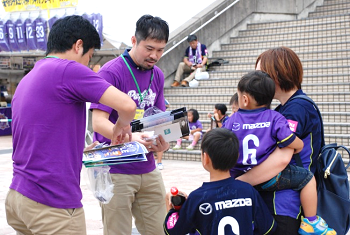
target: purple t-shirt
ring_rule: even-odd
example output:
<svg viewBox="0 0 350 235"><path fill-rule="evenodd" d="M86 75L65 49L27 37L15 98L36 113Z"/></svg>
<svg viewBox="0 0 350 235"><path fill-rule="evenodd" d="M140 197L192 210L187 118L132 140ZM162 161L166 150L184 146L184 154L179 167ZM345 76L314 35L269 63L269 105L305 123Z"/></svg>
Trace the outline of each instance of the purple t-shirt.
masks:
<svg viewBox="0 0 350 235"><path fill-rule="evenodd" d="M0 21L0 51L10 51L10 46L8 40L8 36L6 22L5 22L1 20Z"/></svg>
<svg viewBox="0 0 350 235"><path fill-rule="evenodd" d="M19 50L27 50L27 45L25 35L25 25L21 19L18 19L15 23L16 33L17 39Z"/></svg>
<svg viewBox="0 0 350 235"><path fill-rule="evenodd" d="M274 151L277 146L281 148L288 146L294 141L296 137L294 133L290 130L289 125L285 117L278 112L265 108L260 108L253 110L246 110L240 109L227 120L224 127L236 134L240 144L239 149L239 157L235 167L230 170L231 176L235 177L235 178L243 174L255 166L260 164Z"/></svg>
<svg viewBox="0 0 350 235"><path fill-rule="evenodd" d="M202 124L198 119L196 122L189 122L189 128L190 130L194 130L198 128L199 128L203 129Z"/></svg>
<svg viewBox="0 0 350 235"><path fill-rule="evenodd" d="M36 37L35 28L34 23L33 25L31 18L30 20L29 18L25 20L25 27L26 31L25 32L27 44L27 50L35 50L37 49L36 42Z"/></svg>
<svg viewBox="0 0 350 235"><path fill-rule="evenodd" d="M163 91L164 87L164 76L161 70L156 66L151 70L143 70L138 68L129 55L129 54L126 50L123 54L131 69L137 81L142 94L146 92L150 84L152 72L154 77L148 92L145 96L142 103L140 103L140 97L137 88L128 68L121 57L112 60L105 64L100 70L98 74L110 83L133 99L137 106L145 110L151 107L155 106L161 110L165 111L164 95ZM147 156L148 161L111 166L110 173L133 174L145 174L155 170L155 164L153 154L151 151ZM100 104L91 104L91 109L98 109L106 112L110 114L109 120L114 124L118 118L118 113L107 106ZM94 140L98 140L100 142L110 143L110 140L95 132L94 135Z"/></svg>
<svg viewBox="0 0 350 235"><path fill-rule="evenodd" d="M74 61L52 58L47 58L37 62L32 71L25 76L20 82L13 97L12 105L13 157L13 178L10 188L37 202L56 208L77 208L82 207L81 201L82 197L80 186L80 174L82 166L82 161L86 123L86 102L98 102L103 94L110 85L87 67Z"/></svg>
<svg viewBox="0 0 350 235"><path fill-rule="evenodd" d="M92 23L93 25L96 29L98 33L100 38L101 46L103 45L103 19L101 14L99 13L95 14L94 12L91 16L92 20Z"/></svg>
<svg viewBox="0 0 350 235"><path fill-rule="evenodd" d="M9 44L12 52L13 51L19 51L19 47L16 32L16 28L14 23L10 20L9 19L6 23L7 27L8 36Z"/></svg>
<svg viewBox="0 0 350 235"><path fill-rule="evenodd" d="M45 50L47 49L47 23L44 19L39 17L34 21L36 38L36 43L37 49L46 51Z"/></svg>
<svg viewBox="0 0 350 235"><path fill-rule="evenodd" d="M51 30L54 24L59 18L56 16L53 17L48 20L49 29Z"/></svg>

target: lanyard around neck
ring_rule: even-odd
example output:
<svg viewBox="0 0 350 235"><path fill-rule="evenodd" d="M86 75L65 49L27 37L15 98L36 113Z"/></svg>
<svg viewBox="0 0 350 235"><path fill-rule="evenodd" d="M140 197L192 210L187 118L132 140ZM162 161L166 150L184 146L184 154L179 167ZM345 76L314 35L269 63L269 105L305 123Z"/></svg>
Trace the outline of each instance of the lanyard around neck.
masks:
<svg viewBox="0 0 350 235"><path fill-rule="evenodd" d="M59 57L55 56L47 56L44 58L55 58L59 59Z"/></svg>
<svg viewBox="0 0 350 235"><path fill-rule="evenodd" d="M134 82L138 90L138 91L140 98L140 104L142 103L145 96L148 92L152 83L154 77L153 76L153 69L152 72L150 83L146 92L142 95L142 94L137 81L131 69L124 56L122 54L121 56L127 66L129 70L131 75L132 75Z"/></svg>

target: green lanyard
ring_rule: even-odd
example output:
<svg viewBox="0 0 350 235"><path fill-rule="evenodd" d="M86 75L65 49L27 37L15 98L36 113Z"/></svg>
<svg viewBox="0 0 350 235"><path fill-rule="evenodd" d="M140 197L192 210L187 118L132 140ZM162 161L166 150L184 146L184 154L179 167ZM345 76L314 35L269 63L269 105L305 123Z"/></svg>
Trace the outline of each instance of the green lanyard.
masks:
<svg viewBox="0 0 350 235"><path fill-rule="evenodd" d="M141 91L140 90L139 86L135 77L129 65L123 55L121 55L122 58L127 66L129 70L131 75L132 75L134 81L139 93L140 99L140 105L141 105L145 96L148 92L149 90L154 77L153 76L153 69L152 72L150 83L148 88L146 92L142 95Z"/></svg>
<svg viewBox="0 0 350 235"><path fill-rule="evenodd" d="M44 58L55 58L59 59L59 57L55 56L47 56Z"/></svg>

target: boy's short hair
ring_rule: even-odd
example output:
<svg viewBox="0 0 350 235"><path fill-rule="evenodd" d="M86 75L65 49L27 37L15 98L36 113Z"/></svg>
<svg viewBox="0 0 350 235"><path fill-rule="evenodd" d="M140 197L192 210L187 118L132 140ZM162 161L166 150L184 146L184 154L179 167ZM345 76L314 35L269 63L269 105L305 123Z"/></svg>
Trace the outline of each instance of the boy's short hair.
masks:
<svg viewBox="0 0 350 235"><path fill-rule="evenodd" d="M191 35L189 35L187 39L188 42L196 41L197 40L197 36L193 34Z"/></svg>
<svg viewBox="0 0 350 235"><path fill-rule="evenodd" d="M227 171L234 167L237 161L239 153L239 144L238 139L235 134L231 131L223 128L217 128L209 131L205 134L202 140L201 145L201 149L202 153L207 153L211 160L214 170Z"/></svg>
<svg viewBox="0 0 350 235"><path fill-rule="evenodd" d="M169 27L166 21L163 20L159 17L154 17L150 15L143 15L136 23L136 25L135 36L137 40L137 44L141 42L142 41L149 39L154 39L158 41L163 41L168 42L169 34Z"/></svg>
<svg viewBox="0 0 350 235"><path fill-rule="evenodd" d="M85 19L81 16L76 15L72 15L63 18L56 21L50 31L48 38L46 55L53 53L63 53L72 49L73 44L77 42L80 38L83 42L83 55L93 48L96 49L100 49L101 45L99 35L95 28L89 21Z"/></svg>
<svg viewBox="0 0 350 235"><path fill-rule="evenodd" d="M215 104L215 109L216 109L220 111L222 115L225 115L227 111L227 108L225 104L217 103L219 104Z"/></svg>
<svg viewBox="0 0 350 235"><path fill-rule="evenodd" d="M236 92L231 98L229 104L229 105L233 105L234 104L238 105L238 95Z"/></svg>
<svg viewBox="0 0 350 235"><path fill-rule="evenodd" d="M253 97L259 106L264 105L268 107L271 103L275 93L275 84L274 82L267 73L257 70L250 72L242 77L239 82L238 85L238 91L246 93Z"/></svg>
<svg viewBox="0 0 350 235"><path fill-rule="evenodd" d="M199 114L197 110L195 109L189 109L188 112L191 112L193 116L193 118L192 122L197 122L199 119Z"/></svg>
<svg viewBox="0 0 350 235"><path fill-rule="evenodd" d="M282 46L270 49L264 52L257 58L255 68L260 61L260 69L268 74L280 87L282 91L290 91L294 89L294 86L301 90L301 85L303 78L303 69L302 64L298 56L294 51L287 47Z"/></svg>

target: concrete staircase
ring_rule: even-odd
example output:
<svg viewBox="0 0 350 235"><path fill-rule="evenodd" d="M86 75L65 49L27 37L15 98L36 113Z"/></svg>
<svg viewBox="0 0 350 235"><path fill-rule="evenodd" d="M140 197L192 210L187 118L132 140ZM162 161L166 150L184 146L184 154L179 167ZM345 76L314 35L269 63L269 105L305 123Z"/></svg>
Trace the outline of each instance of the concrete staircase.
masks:
<svg viewBox="0 0 350 235"><path fill-rule="evenodd" d="M230 111L228 103L231 97L236 91L238 82L241 76L254 69L255 61L259 54L272 47L287 46L296 52L302 61L304 70L304 76L302 88L318 105L323 117L326 143L336 142L350 148L350 0L325 0L322 6L317 7L315 11L309 14L308 18L296 20L264 23L255 23L247 25L247 29L239 32L238 36L231 38L229 43L221 45L221 50L212 52L210 60L222 58L230 62L214 68L210 73L210 79L199 81L200 85L196 88L165 88L165 97L171 104L171 110L185 106L189 109L193 108L199 111L201 121L205 130L209 128L210 122L206 115L213 110L216 103L225 103ZM183 141L182 150L169 150L164 155L165 159L200 161L199 143L193 151L184 150L191 142ZM272 109L280 103L274 99ZM347 156L343 152L344 161L348 162ZM171 148L176 144L171 142Z"/></svg>

